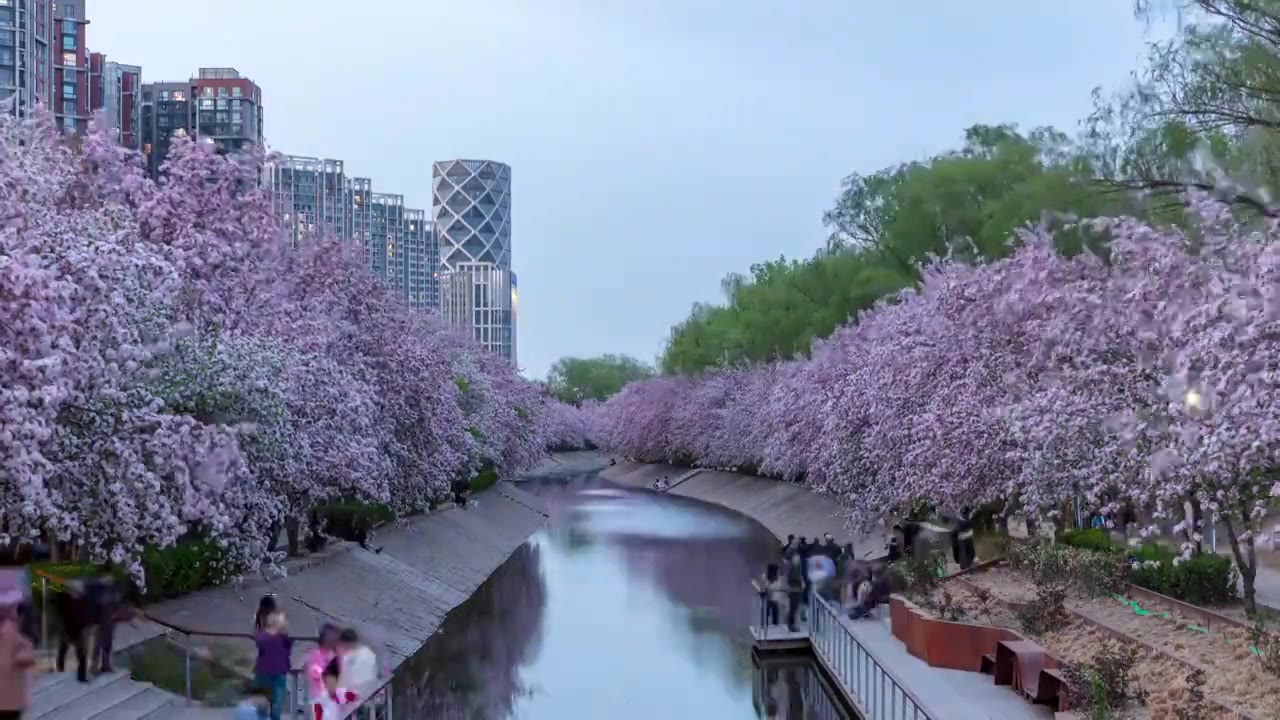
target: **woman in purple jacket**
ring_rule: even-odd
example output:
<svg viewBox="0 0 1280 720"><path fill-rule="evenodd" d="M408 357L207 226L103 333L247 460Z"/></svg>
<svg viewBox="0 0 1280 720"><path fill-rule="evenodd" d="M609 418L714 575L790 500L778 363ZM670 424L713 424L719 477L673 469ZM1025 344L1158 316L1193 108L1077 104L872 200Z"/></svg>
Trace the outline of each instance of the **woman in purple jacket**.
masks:
<svg viewBox="0 0 1280 720"><path fill-rule="evenodd" d="M256 636L257 656L254 669L256 685L270 691L270 720L280 720L287 691L287 679L291 664L292 641L287 632L287 624L283 611L275 610L267 616L265 626Z"/></svg>

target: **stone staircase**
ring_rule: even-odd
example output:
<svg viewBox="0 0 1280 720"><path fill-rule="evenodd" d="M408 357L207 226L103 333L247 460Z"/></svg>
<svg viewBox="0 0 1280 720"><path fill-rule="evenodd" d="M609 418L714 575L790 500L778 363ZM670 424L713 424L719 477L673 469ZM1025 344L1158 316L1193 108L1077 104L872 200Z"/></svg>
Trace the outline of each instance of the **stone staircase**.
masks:
<svg viewBox="0 0 1280 720"><path fill-rule="evenodd" d="M48 672L37 676L32 687L32 703L23 717L32 720L171 720L181 716L186 704L185 700L149 684L132 680L127 673L113 673L95 676L89 683L79 683L73 672Z"/></svg>

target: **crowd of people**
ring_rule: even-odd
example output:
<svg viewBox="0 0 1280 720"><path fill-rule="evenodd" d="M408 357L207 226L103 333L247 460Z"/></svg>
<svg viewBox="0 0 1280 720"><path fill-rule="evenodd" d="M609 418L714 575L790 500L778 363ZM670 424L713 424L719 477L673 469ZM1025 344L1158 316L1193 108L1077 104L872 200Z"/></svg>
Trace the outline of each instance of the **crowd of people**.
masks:
<svg viewBox="0 0 1280 720"><path fill-rule="evenodd" d="M764 599L765 624L778 625L784 620L789 629L796 631L801 622L807 622L815 595L829 602L854 619L864 617L888 598L889 590L886 558L870 560L856 557L852 542L840 546L828 532L821 541L789 535L781 550L781 562L768 564L763 576L754 583Z"/></svg>
<svg viewBox="0 0 1280 720"><path fill-rule="evenodd" d="M389 671L356 630L325 624L320 630L317 646L306 653L303 662L308 720L338 720L378 691ZM279 720L287 704L288 676L292 666L293 640L289 634L286 613L279 608L273 593L261 598L254 624L257 653L253 681L235 712L233 720ZM354 717L361 718L362 709Z"/></svg>
<svg viewBox="0 0 1280 720"><path fill-rule="evenodd" d="M865 618L878 606L888 601L891 592L890 566L902 558L919 554L921 545L935 542L942 538L949 539L953 558L959 567L968 569L976 560L972 512L966 507L948 528L921 521L904 521L894 526L884 555L871 559L855 556L853 543L838 544L831 533L826 533L821 541L789 535L781 547L781 560L766 567L764 575L752 582L763 599L764 624L769 625L785 624L796 632L812 611L812 599L816 596L828 602L852 619Z"/></svg>

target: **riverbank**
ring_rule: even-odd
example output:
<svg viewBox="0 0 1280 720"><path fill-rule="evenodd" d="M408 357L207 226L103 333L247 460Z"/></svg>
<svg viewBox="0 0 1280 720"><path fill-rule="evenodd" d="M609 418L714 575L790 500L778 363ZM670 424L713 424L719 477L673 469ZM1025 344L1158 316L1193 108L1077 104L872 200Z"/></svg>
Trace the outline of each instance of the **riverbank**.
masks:
<svg viewBox="0 0 1280 720"><path fill-rule="evenodd" d="M335 546L314 561L298 563L287 576L268 581L255 578L146 607L147 614L160 622L200 633L249 633L259 598L273 592L288 616L292 636L315 636L323 622L354 628L381 650L392 669L416 652L438 630L448 612L466 600L508 557L547 521L545 504L535 496L504 482L476 496L469 509L447 508L378 531L365 549L351 542ZM246 674L250 672L256 651L251 639L203 636L192 637L195 652ZM167 632L158 623L140 622L118 628L117 649L127 651ZM301 641L295 645L295 664L312 645ZM175 640L184 640L180 634L169 632Z"/></svg>
<svg viewBox="0 0 1280 720"><path fill-rule="evenodd" d="M743 474L711 470L699 470L660 464L620 463L601 471L600 476L618 485L634 488L650 488L657 479L664 477L675 484L666 492L729 508L752 518L767 528L780 540L792 535L814 538L830 532L841 544L853 542L857 553L877 555L884 549L885 533L854 534L847 529L837 503L800 485Z"/></svg>

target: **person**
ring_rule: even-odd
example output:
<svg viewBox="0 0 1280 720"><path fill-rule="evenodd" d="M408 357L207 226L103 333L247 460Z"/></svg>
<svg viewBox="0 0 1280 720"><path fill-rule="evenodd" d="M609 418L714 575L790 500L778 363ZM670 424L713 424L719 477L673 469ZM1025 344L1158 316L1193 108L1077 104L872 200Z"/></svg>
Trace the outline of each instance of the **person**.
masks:
<svg viewBox="0 0 1280 720"><path fill-rule="evenodd" d="M265 626L256 636L257 658L254 667L254 683L270 691L270 720L280 720L286 699L288 673L291 667L292 641L287 632L287 621L283 611L278 609L267 615Z"/></svg>
<svg viewBox="0 0 1280 720"><path fill-rule="evenodd" d="M92 613L93 628L96 632L95 639L94 658L90 658L91 663L96 660L100 674L113 672L111 658L116 617L122 597L117 581L109 564L103 563L98 566L96 574L90 579L86 586L87 599Z"/></svg>
<svg viewBox="0 0 1280 720"><path fill-rule="evenodd" d="M342 720L350 706L357 699L354 693L340 687L339 681L341 673L339 662L335 657L321 670L321 692L311 701L312 715L308 720Z"/></svg>
<svg viewBox="0 0 1280 720"><path fill-rule="evenodd" d="M793 534L788 534L785 542L781 546L781 552L785 555L790 550L794 548L796 541L796 536Z"/></svg>
<svg viewBox="0 0 1280 720"><path fill-rule="evenodd" d="M307 680L308 697L309 702L324 695L323 674L324 669L336 656L339 632L335 626L326 623L321 627L319 635L319 645L308 652L304 660L304 668Z"/></svg>
<svg viewBox="0 0 1280 720"><path fill-rule="evenodd" d="M976 548L974 538L974 529L975 525L970 507L963 507L961 512L956 534L957 542L957 562L961 569L971 568L976 558Z"/></svg>
<svg viewBox="0 0 1280 720"><path fill-rule="evenodd" d="M348 628L340 631L338 645L338 657L340 661L340 684L362 701L377 688L380 676L376 654L361 639L358 633L353 629Z"/></svg>
<svg viewBox="0 0 1280 720"><path fill-rule="evenodd" d="M798 557L786 563L786 579L785 583L788 604L787 615L787 626L793 632L798 631L797 615L803 601L805 584L803 566Z"/></svg>
<svg viewBox="0 0 1280 720"><path fill-rule="evenodd" d="M88 630L93 624L94 611L87 595L85 583L80 579L71 579L65 583L64 592L55 594L56 609L61 629L55 663L55 669L59 672L65 671L67 651L74 647L77 664L77 680L82 683L88 683Z"/></svg>
<svg viewBox="0 0 1280 720"><path fill-rule="evenodd" d="M820 551L834 562L840 557L841 552L841 548L835 541L834 536L830 533L825 533L823 545L821 547Z"/></svg>
<svg viewBox="0 0 1280 720"><path fill-rule="evenodd" d="M780 573L779 566L774 563L769 563L766 568L763 578L753 580L753 584L765 601L765 626L771 626L779 624L781 616L781 607L787 598L786 588Z"/></svg>
<svg viewBox="0 0 1280 720"><path fill-rule="evenodd" d="M850 613L850 619L857 619L867 616L872 609L887 601L889 596L888 573L884 568L872 566L870 578L862 582L859 587L854 609Z"/></svg>
<svg viewBox="0 0 1280 720"><path fill-rule="evenodd" d="M469 481L465 480L455 480L452 484L452 488L455 505L460 508L465 509L468 502L466 494L470 485Z"/></svg>
<svg viewBox="0 0 1280 720"><path fill-rule="evenodd" d="M234 709L233 720L259 720L267 715L270 709L270 699L271 691L254 683L249 683L244 692L244 696Z"/></svg>
<svg viewBox="0 0 1280 720"><path fill-rule="evenodd" d="M254 632L255 636L259 633L263 632L266 626L266 621L269 615L277 609L276 597L274 593L267 593L261 598L256 612L254 624Z"/></svg>
<svg viewBox="0 0 1280 720"><path fill-rule="evenodd" d="M33 645L21 632L17 604L7 604L0 608L0 720L20 720L30 701L29 674L36 661Z"/></svg>

